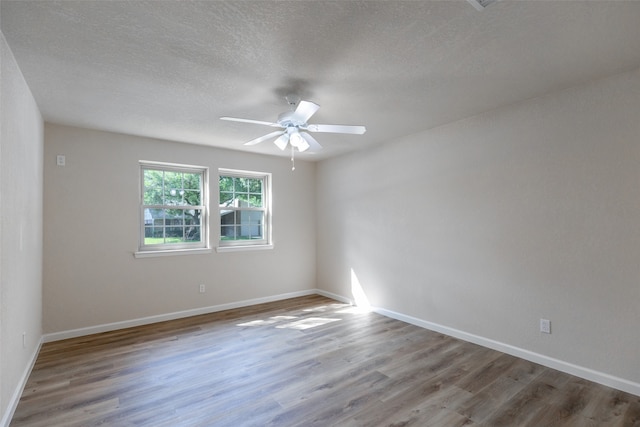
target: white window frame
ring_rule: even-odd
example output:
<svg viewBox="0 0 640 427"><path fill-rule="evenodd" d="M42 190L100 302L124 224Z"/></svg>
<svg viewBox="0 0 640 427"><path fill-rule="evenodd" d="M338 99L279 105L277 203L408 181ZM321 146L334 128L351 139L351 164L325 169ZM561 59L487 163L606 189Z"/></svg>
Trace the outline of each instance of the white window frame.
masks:
<svg viewBox="0 0 640 427"><path fill-rule="evenodd" d="M138 251L133 254L138 258L152 256L175 255L182 255L196 253L207 253L211 251L209 243L209 189L208 168L203 166L190 165L149 161L139 161L140 180L139 187L140 191L139 216L139 236ZM167 172L183 172L197 174L201 174L201 205L193 206L149 205L145 205L144 200L144 170L155 170ZM196 242L188 242L168 244L161 244L145 245L145 210L150 208L163 209L198 209L201 211L200 226L200 241Z"/></svg>
<svg viewBox="0 0 640 427"><path fill-rule="evenodd" d="M219 252L251 250L273 249L272 236L272 226L271 185L272 177L271 173L251 171L220 168L218 172L217 196L218 206L218 245L216 250ZM263 199L263 208L231 208L238 211L260 211L264 212L263 233L263 239L249 240L222 240L222 236L220 231L222 227L220 214L222 210L229 210L230 207L220 207L220 176L228 176L241 178L262 179Z"/></svg>

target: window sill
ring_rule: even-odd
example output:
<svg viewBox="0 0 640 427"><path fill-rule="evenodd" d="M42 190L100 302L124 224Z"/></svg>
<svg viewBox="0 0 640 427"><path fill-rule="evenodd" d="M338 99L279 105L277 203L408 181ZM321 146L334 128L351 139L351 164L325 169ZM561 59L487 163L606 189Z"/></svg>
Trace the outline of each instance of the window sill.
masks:
<svg viewBox="0 0 640 427"><path fill-rule="evenodd" d="M146 258L157 257L170 256L189 255L193 255L208 254L212 252L211 248L200 248L196 249L190 249L170 250L148 251L138 251L134 252L134 258Z"/></svg>
<svg viewBox="0 0 640 427"><path fill-rule="evenodd" d="M216 247L216 252L231 252L250 251L265 250L269 250L273 249L273 244L264 244L262 245L230 246L220 246Z"/></svg>

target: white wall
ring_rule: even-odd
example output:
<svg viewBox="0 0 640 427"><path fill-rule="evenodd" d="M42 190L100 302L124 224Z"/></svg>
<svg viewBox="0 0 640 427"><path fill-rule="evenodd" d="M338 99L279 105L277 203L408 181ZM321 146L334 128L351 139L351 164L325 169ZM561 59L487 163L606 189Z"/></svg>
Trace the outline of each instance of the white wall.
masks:
<svg viewBox="0 0 640 427"><path fill-rule="evenodd" d="M44 333L55 333L240 302L315 290L315 222L314 163L299 161L293 173L288 159L259 155L58 125L46 124L44 163ZM139 230L139 160L171 162L209 167L211 184L212 228L216 234L217 168L229 168L273 173L273 250L225 253L135 259L133 253L137 250ZM56 155L66 155L66 166L56 166ZM198 292L198 284L205 284L207 289L204 295Z"/></svg>
<svg viewBox="0 0 640 427"><path fill-rule="evenodd" d="M7 424L38 348L41 336L42 244L42 181L43 121L34 99L28 88L2 33L0 33L0 235L0 425ZM25 333L25 341L23 346L23 333Z"/></svg>
<svg viewBox="0 0 640 427"><path fill-rule="evenodd" d="M559 361L561 366L585 375L592 371L601 380L640 394L640 334L640 79L640 69L470 118L345 157L321 162L317 171L318 217L318 288L352 299L351 282L359 282L371 304L385 311L496 344L547 362ZM552 320L552 335L541 334L537 328L540 317Z"/></svg>

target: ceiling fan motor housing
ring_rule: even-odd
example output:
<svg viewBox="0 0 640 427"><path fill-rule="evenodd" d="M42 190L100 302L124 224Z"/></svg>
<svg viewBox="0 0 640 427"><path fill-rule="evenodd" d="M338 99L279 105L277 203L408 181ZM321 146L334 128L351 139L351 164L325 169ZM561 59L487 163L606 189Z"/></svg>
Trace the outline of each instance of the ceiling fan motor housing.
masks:
<svg viewBox="0 0 640 427"><path fill-rule="evenodd" d="M284 128L295 127L306 127L307 124L302 122L297 121L293 120L294 112L284 112L279 115L277 122L280 126Z"/></svg>

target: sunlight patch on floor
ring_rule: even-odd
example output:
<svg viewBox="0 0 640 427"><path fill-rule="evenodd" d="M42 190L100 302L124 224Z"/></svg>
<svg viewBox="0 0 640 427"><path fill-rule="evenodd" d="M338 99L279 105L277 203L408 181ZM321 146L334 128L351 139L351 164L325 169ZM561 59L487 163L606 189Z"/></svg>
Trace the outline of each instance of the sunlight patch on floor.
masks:
<svg viewBox="0 0 640 427"><path fill-rule="evenodd" d="M283 325L275 326L281 329L286 328L290 329L303 330L315 327L320 326L333 322L338 321L343 319L333 318L328 318L313 317L309 318L303 319L297 321L288 323Z"/></svg>
<svg viewBox="0 0 640 427"><path fill-rule="evenodd" d="M271 317L267 320L254 320L252 321L239 324L236 326L263 326L273 324L279 322L298 318L295 316L274 316L272 317Z"/></svg>
<svg viewBox="0 0 640 427"><path fill-rule="evenodd" d="M334 303L334 304L318 306L302 310L305 312L320 312L333 311L340 308L345 307L349 307L350 305L351 304L341 303Z"/></svg>

